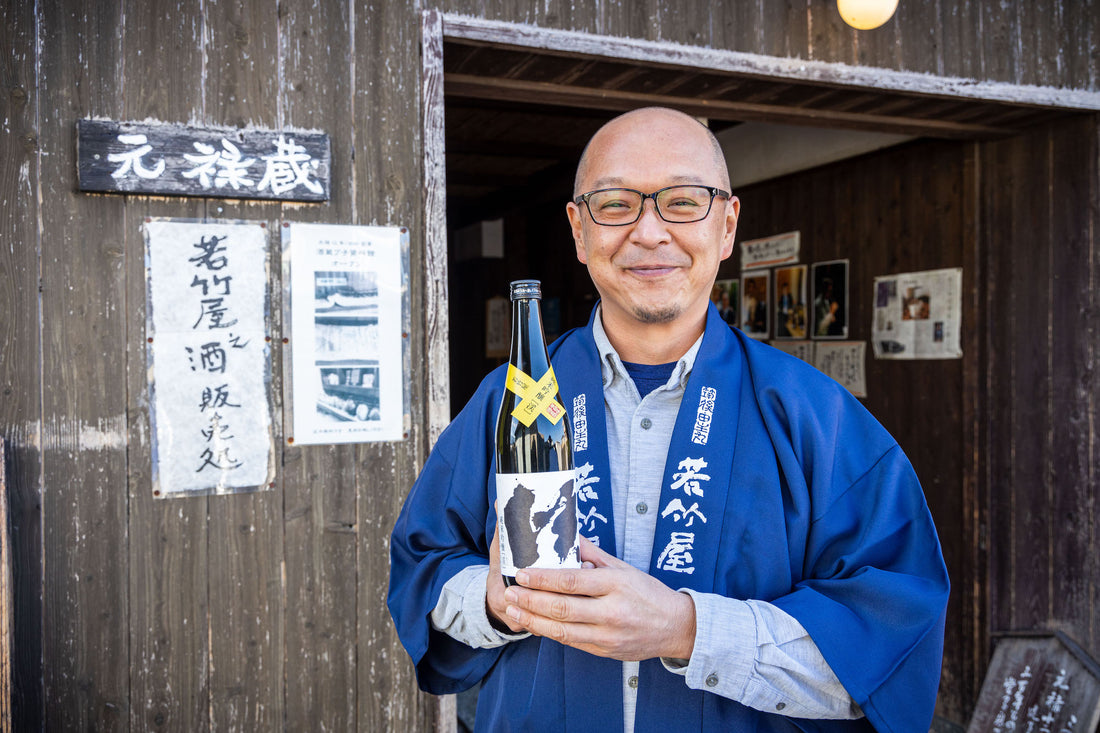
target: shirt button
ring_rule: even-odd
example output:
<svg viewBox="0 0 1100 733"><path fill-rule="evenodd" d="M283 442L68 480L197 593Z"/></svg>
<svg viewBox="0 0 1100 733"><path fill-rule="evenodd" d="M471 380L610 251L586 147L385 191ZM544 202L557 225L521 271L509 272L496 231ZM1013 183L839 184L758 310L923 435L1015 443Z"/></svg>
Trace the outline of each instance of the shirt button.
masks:
<svg viewBox="0 0 1100 733"><path fill-rule="evenodd" d="M641 427L645 430L651 429L652 425L652 421L648 418L643 418L640 423Z"/></svg>
<svg viewBox="0 0 1100 733"><path fill-rule="evenodd" d="M705 683L708 687L714 687L718 685L719 680L716 674L712 673L706 678Z"/></svg>
<svg viewBox="0 0 1100 733"><path fill-rule="evenodd" d="M631 676L628 680L628 684L630 688L636 689L638 686L638 676Z"/></svg>
<svg viewBox="0 0 1100 733"><path fill-rule="evenodd" d="M644 502L639 502L636 506L636 511L640 514L645 514L648 510L648 505Z"/></svg>
<svg viewBox="0 0 1100 733"><path fill-rule="evenodd" d="M786 707L785 703L781 702L780 702L776 704L776 709L777 711L781 711Z"/></svg>

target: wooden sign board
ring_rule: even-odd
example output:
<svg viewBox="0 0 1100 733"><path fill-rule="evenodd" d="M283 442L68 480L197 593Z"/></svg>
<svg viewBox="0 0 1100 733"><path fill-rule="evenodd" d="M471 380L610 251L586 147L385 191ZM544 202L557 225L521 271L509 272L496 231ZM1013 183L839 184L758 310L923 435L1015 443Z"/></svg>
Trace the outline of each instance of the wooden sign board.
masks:
<svg viewBox="0 0 1100 733"><path fill-rule="evenodd" d="M1075 643L1062 633L1007 637L999 642L984 681L977 706L968 728L968 733L996 733L1012 731L1036 733L1093 733L1100 722L1100 667Z"/></svg>
<svg viewBox="0 0 1100 733"><path fill-rule="evenodd" d="M132 123L87 119L77 121L78 182L80 190L98 192L297 201L327 201L330 196L330 170L331 156L328 135L321 133L248 129L211 128L155 123Z"/></svg>

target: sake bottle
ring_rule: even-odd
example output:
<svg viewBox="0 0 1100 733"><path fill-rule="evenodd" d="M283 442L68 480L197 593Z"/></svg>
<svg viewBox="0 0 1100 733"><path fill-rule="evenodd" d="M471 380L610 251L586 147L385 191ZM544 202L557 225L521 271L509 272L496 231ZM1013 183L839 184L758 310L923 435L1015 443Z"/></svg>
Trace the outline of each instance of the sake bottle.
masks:
<svg viewBox="0 0 1100 733"><path fill-rule="evenodd" d="M510 290L513 311L510 355L504 392L496 425L496 499L501 558L501 571L506 585L514 585L516 570L527 567L556 568L580 567L578 545L579 541L572 452L567 418L547 351L540 310L541 286L539 280L519 280L511 283Z"/></svg>

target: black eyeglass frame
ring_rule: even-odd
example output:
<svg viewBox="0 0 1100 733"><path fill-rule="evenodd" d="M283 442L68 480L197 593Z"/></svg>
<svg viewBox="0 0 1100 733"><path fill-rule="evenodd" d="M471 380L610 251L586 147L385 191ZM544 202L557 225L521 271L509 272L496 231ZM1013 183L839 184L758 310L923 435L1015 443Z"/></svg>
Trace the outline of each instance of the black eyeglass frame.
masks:
<svg viewBox="0 0 1100 733"><path fill-rule="evenodd" d="M635 189L620 187L612 187L594 190L577 196L572 202L579 207L583 203L593 223L602 226L626 226L634 224L639 220L644 212L646 199L653 199L655 211L660 219L668 223L677 224L697 223L707 218L713 206L713 201L715 197L731 198L731 193L715 187L696 184L675 184L647 194ZM657 201L657 197L664 192L673 188L702 188L710 193L710 198L706 212L698 218L689 220L670 220L663 215ZM591 196L606 191L627 191L638 194L642 199L635 219L628 222L606 223L598 221L591 211L589 200Z"/></svg>

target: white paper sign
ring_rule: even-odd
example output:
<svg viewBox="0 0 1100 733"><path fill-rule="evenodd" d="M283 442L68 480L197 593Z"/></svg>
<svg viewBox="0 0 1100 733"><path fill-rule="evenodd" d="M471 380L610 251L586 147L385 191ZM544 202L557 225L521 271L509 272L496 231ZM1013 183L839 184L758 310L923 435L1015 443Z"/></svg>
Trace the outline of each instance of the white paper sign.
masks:
<svg viewBox="0 0 1100 733"><path fill-rule="evenodd" d="M841 342L819 341L814 346L814 365L821 371L841 384L857 397L866 397L865 360L865 343L861 341Z"/></svg>
<svg viewBox="0 0 1100 733"><path fill-rule="evenodd" d="M741 262L742 270L770 267L798 262L800 247L800 231L793 231L771 237L749 240L741 243Z"/></svg>
<svg viewBox="0 0 1100 733"><path fill-rule="evenodd" d="M259 224L205 223L159 220L144 224L147 252L147 350L152 409L154 495L160 497L193 493L229 493L255 487L267 488L274 477L273 430L267 389L270 382L270 347L266 340L267 288L267 231Z"/></svg>
<svg viewBox="0 0 1100 733"><path fill-rule="evenodd" d="M402 273L402 250L407 237L398 227L356 226L291 223L283 229L284 258L288 264L290 278L293 435L296 444L321 444L402 440L404 433L406 380L403 367L402 309L405 295Z"/></svg>
<svg viewBox="0 0 1100 733"><path fill-rule="evenodd" d="M810 340L775 340L769 344L779 350L797 357L810 364L814 364L813 356L814 354L814 342Z"/></svg>
<svg viewBox="0 0 1100 733"><path fill-rule="evenodd" d="M962 354L960 342L962 273L961 267L874 278L875 304L872 327L872 340L875 357L883 359L938 359L961 358Z"/></svg>

